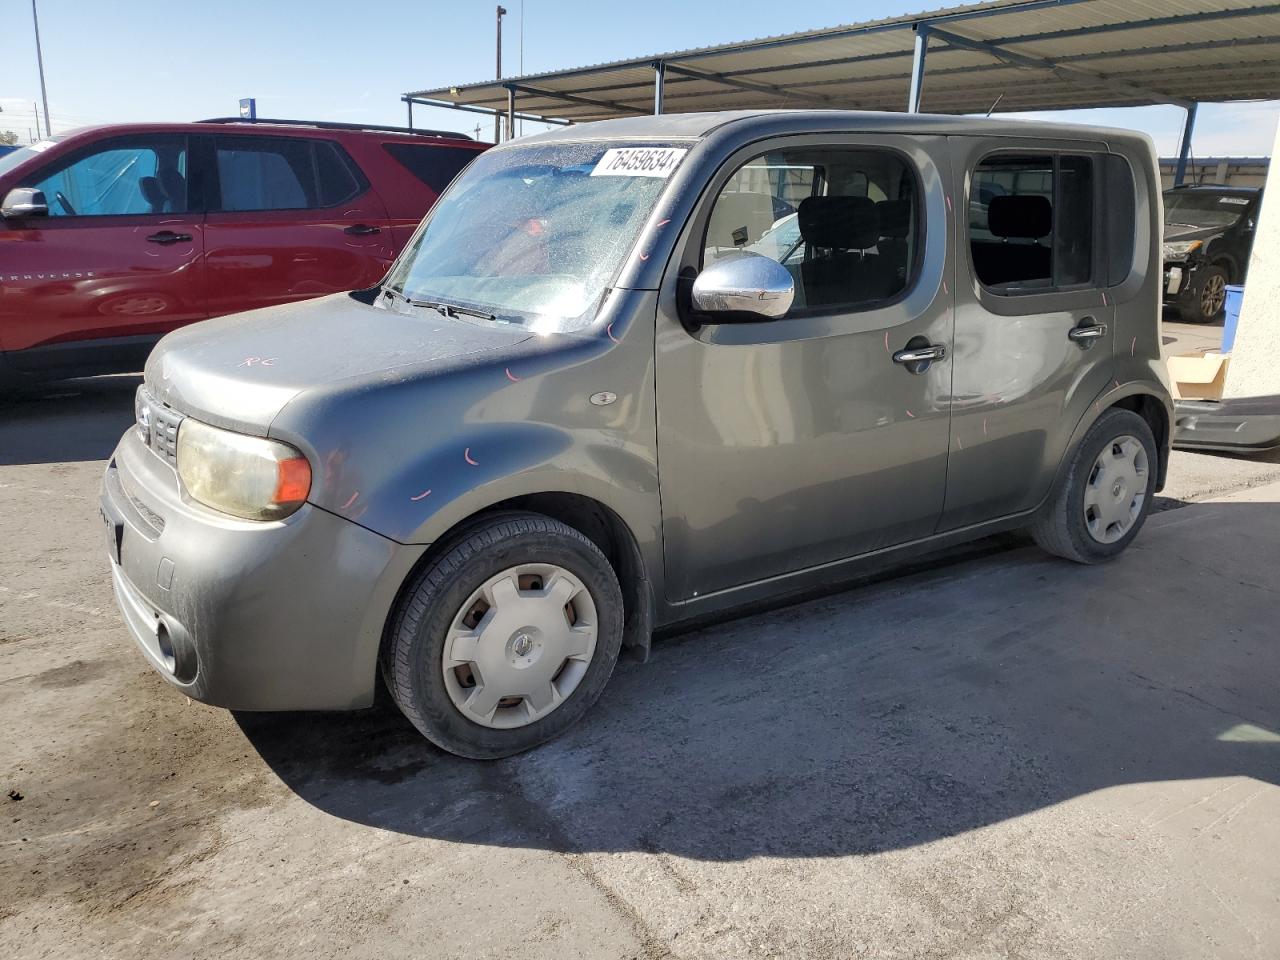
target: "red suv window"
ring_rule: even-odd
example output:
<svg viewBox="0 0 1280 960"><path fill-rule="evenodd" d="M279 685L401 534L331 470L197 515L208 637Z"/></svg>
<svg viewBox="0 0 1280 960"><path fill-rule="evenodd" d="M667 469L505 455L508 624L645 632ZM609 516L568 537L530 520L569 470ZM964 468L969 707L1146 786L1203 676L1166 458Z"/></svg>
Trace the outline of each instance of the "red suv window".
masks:
<svg viewBox="0 0 1280 960"><path fill-rule="evenodd" d="M338 205L361 193L367 186L339 146L331 141L266 137L215 137L215 152L220 194L220 209L224 211L248 211L320 208Z"/></svg>
<svg viewBox="0 0 1280 960"><path fill-rule="evenodd" d="M391 156L436 193L441 193L465 166L480 153L474 148L463 148L438 145L416 145L404 143L387 143L383 145Z"/></svg>

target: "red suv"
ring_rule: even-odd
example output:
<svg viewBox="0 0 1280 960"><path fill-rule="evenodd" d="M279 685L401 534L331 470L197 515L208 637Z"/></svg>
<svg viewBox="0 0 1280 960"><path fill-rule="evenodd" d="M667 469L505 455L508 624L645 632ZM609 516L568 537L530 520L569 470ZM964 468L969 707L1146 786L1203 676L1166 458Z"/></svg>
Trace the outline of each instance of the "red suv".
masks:
<svg viewBox="0 0 1280 960"><path fill-rule="evenodd" d="M209 317L375 285L443 189L469 161L488 146L456 133L321 122L222 119L185 124L133 124L87 128L0 156L0 383L139 369L158 337L177 327Z"/></svg>

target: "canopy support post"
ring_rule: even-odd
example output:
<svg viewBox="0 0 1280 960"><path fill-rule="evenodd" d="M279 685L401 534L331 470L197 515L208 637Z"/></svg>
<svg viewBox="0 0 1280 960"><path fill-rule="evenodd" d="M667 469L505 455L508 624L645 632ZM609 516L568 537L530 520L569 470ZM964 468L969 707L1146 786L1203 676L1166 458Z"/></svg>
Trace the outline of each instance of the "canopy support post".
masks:
<svg viewBox="0 0 1280 960"><path fill-rule="evenodd" d="M1186 115L1184 125L1174 177L1174 186L1180 185L1184 182L1197 111L1198 103L1193 101L1186 106Z"/></svg>
<svg viewBox="0 0 1280 960"><path fill-rule="evenodd" d="M654 107L653 111L654 115L661 115L663 111L664 85L665 79L666 66L664 62L659 60L654 62L653 66L654 70Z"/></svg>
<svg viewBox="0 0 1280 960"><path fill-rule="evenodd" d="M930 27L928 23L922 22L915 25L914 51L907 113L919 113L920 109L926 57L928 48Z"/></svg>
<svg viewBox="0 0 1280 960"><path fill-rule="evenodd" d="M507 85L506 138L507 140L514 139L515 135L516 107L516 91L513 86Z"/></svg>

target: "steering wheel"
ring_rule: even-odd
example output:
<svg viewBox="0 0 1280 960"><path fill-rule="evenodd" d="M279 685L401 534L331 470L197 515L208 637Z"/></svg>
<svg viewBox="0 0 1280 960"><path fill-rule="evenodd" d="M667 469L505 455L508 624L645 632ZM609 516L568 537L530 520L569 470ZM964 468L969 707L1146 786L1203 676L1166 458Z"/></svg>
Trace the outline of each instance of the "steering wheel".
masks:
<svg viewBox="0 0 1280 960"><path fill-rule="evenodd" d="M55 193L55 199L63 209L66 215L71 216L77 216L76 211L65 196L60 190Z"/></svg>

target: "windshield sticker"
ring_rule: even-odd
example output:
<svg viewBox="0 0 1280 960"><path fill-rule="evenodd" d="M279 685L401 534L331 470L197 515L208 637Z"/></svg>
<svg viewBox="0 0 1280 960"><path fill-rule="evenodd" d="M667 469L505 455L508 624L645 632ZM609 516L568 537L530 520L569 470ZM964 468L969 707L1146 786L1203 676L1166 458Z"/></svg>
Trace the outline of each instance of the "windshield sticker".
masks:
<svg viewBox="0 0 1280 960"><path fill-rule="evenodd" d="M1249 201L1247 198L1230 196L1224 196L1219 198L1219 203L1224 204L1243 205L1247 205Z"/></svg>
<svg viewBox="0 0 1280 960"><path fill-rule="evenodd" d="M607 150L592 170L591 176L618 176L667 178L688 152L686 148L616 148Z"/></svg>

